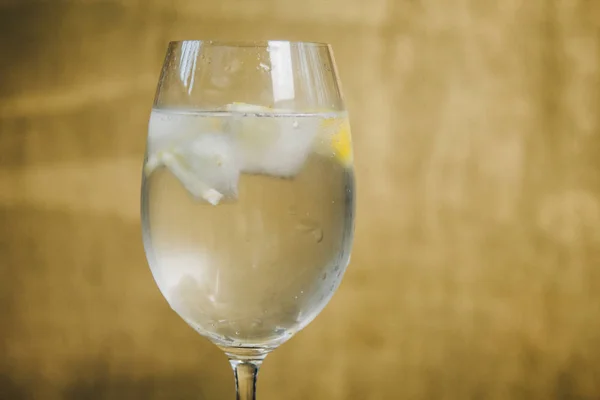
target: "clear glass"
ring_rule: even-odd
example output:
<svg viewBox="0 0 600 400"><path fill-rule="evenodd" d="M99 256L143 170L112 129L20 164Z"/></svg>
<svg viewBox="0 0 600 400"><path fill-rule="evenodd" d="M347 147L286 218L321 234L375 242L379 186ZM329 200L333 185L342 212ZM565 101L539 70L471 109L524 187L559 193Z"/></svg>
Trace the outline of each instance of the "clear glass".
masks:
<svg viewBox="0 0 600 400"><path fill-rule="evenodd" d="M170 42L160 78L150 121L142 184L141 208L144 245L148 261L157 285L171 306L188 324L225 351L235 372L238 399L255 399L256 372L265 356L311 322L326 305L339 285L349 260L353 236L355 195L352 151L349 122L344 106L330 46L325 44L278 41L238 43L207 41Z"/></svg>

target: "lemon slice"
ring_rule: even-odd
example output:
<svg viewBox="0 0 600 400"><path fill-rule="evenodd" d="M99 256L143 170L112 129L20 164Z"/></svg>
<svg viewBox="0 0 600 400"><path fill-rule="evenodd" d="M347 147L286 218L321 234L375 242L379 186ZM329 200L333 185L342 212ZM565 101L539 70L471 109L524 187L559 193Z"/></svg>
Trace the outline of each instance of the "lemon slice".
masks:
<svg viewBox="0 0 600 400"><path fill-rule="evenodd" d="M234 102L224 106L227 111L251 112L260 112L273 111L274 109L270 107L240 102Z"/></svg>
<svg viewBox="0 0 600 400"><path fill-rule="evenodd" d="M317 145L317 153L318 153L324 156L333 156L339 163L345 167L351 166L353 162L353 155L350 126L348 119L344 117L345 118L332 118L324 120L321 124L321 141Z"/></svg>
<svg viewBox="0 0 600 400"><path fill-rule="evenodd" d="M353 161L353 154L352 147L351 134L349 122L346 118L341 123L338 129L334 134L331 139L332 143L332 147L335 153L335 156L339 162L343 165L347 167L352 165Z"/></svg>

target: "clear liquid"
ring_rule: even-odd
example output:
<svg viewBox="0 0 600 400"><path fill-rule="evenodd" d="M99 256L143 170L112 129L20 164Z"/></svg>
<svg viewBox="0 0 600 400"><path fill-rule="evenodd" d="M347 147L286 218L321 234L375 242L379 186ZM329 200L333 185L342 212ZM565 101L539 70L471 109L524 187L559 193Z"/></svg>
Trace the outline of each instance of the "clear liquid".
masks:
<svg viewBox="0 0 600 400"><path fill-rule="evenodd" d="M305 326L324 308L338 286L349 260L353 232L354 182L351 166L345 165L322 145L329 133L323 131L323 120L344 120L345 115L326 114L300 115L265 114L194 113L154 110L151 118L148 157L175 142L184 149L194 140L205 145L202 152L214 145L215 153L205 154L204 161L214 159L222 172L201 171L203 181L224 195L216 205L192 194L169 168L157 168L144 176L142 191L142 219L146 254L156 282L173 309L190 325L220 346L269 348L279 345ZM230 137L247 142L240 146L220 147L219 140Z"/></svg>

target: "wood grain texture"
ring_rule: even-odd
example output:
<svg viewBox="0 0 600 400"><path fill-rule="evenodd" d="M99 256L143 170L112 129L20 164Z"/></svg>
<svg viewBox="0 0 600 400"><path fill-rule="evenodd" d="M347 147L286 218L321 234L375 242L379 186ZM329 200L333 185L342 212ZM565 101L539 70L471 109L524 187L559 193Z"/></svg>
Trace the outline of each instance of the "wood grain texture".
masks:
<svg viewBox="0 0 600 400"><path fill-rule="evenodd" d="M148 116L167 41L188 38L316 40L333 44L352 120L359 185L356 242L352 263L340 289L324 313L294 339L268 357L260 374L260 399L599 399L600 391L600 2L593 0L493 1L375 0L288 1L282 0L146 0L82 1L1 0L0 15L0 399L233 399L233 378L223 354L192 331L169 309L152 280L142 249L139 224L138 187Z"/></svg>

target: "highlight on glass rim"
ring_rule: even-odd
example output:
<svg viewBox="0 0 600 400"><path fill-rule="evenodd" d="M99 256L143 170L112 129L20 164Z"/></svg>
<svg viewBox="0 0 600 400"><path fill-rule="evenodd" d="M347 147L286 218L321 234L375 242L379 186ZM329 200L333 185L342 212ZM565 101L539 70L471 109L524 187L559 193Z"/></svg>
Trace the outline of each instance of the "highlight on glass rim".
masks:
<svg viewBox="0 0 600 400"><path fill-rule="evenodd" d="M257 371L268 354L310 323L327 304L340 284L350 258L354 226L355 192L352 145L348 115L345 109L331 47L321 43L275 41L253 42L182 41L169 44L149 122L146 153L142 177L141 209L144 245L148 262L157 285L173 310L194 329L225 352L235 373L238 399L255 399Z"/></svg>

